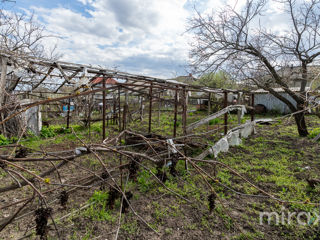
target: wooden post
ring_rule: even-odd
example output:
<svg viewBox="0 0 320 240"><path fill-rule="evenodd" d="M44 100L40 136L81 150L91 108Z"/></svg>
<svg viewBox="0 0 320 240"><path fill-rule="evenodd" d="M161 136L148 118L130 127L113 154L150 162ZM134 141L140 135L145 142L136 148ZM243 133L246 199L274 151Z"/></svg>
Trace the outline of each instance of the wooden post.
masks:
<svg viewBox="0 0 320 240"><path fill-rule="evenodd" d="M7 58L3 57L1 59L1 70L0 87L0 106L4 105L3 104L4 99L5 95L6 78L7 74Z"/></svg>
<svg viewBox="0 0 320 240"><path fill-rule="evenodd" d="M143 98L141 95L139 98L140 107L139 112L140 110L140 121L143 121L143 113L144 107L143 102Z"/></svg>
<svg viewBox="0 0 320 240"><path fill-rule="evenodd" d="M128 105L126 104L124 105L123 114L123 123L122 130L125 130L126 128L127 117Z"/></svg>
<svg viewBox="0 0 320 240"><path fill-rule="evenodd" d="M224 134L226 135L228 131L228 112L224 114ZM225 109L228 105L228 92L225 91L224 94L224 107Z"/></svg>
<svg viewBox="0 0 320 240"><path fill-rule="evenodd" d="M152 84L153 86L152 82L150 85L149 94L149 124L148 133L151 133L151 129L152 113L152 99L153 101L152 97L152 93L153 89Z"/></svg>
<svg viewBox="0 0 320 240"><path fill-rule="evenodd" d="M68 101L67 116L67 130L69 128L70 120L70 104L71 100L69 97Z"/></svg>
<svg viewBox="0 0 320 240"><path fill-rule="evenodd" d="M174 112L174 129L173 136L175 139L176 135L177 121L178 102L178 91L176 88L175 93Z"/></svg>
<svg viewBox="0 0 320 240"><path fill-rule="evenodd" d="M160 126L160 120L161 106L162 105L161 98L161 93L159 93L158 109L158 129Z"/></svg>
<svg viewBox="0 0 320 240"><path fill-rule="evenodd" d="M113 124L117 123L116 122L116 96L114 92L113 97Z"/></svg>
<svg viewBox="0 0 320 240"><path fill-rule="evenodd" d="M121 98L120 100L121 94L121 88L119 85L118 92L118 104L119 112L118 114L119 132L121 131Z"/></svg>
<svg viewBox="0 0 320 240"><path fill-rule="evenodd" d="M125 90L125 110L124 108L125 114L125 118L124 125L126 125L122 128L125 129L126 129L127 124L129 120L128 116L129 112L129 99L128 92L129 91Z"/></svg>
<svg viewBox="0 0 320 240"><path fill-rule="evenodd" d="M186 136L187 134L187 110L188 98L188 94L186 90L186 88L184 85L183 90L183 100L182 98L183 104L182 119L183 135ZM185 156L187 155L186 152L186 142L187 138L184 138L185 145L184 146L184 152ZM186 158L185 163L185 169L188 170L188 163Z"/></svg>
<svg viewBox="0 0 320 240"><path fill-rule="evenodd" d="M106 82L105 77L103 77L103 92L102 90L103 100L102 98L103 103L102 116L103 122L102 129L103 127L102 131L102 135L103 141L106 137L106 128L105 124L106 116L106 90L105 92Z"/></svg>
<svg viewBox="0 0 320 240"><path fill-rule="evenodd" d="M254 121L255 117L255 111L254 107L255 103L254 99L254 95L252 92L251 97L251 105L253 109L252 108L251 115L251 121Z"/></svg>
<svg viewBox="0 0 320 240"><path fill-rule="evenodd" d="M4 102L5 90L6 83L7 67L7 58L3 57L1 59L1 70L0 87L0 107L3 106ZM6 130L5 123L3 123L2 126L2 132L5 137L6 137ZM2 111L0 117L1 117L0 121L4 120L4 115Z"/></svg>
<svg viewBox="0 0 320 240"><path fill-rule="evenodd" d="M182 124L183 132L184 135L187 135L186 127L187 123L187 100L188 96L187 95L186 89L187 88L183 87L183 95L182 99L183 103L182 120Z"/></svg>
<svg viewBox="0 0 320 240"><path fill-rule="evenodd" d="M239 108L237 111L237 117L239 126L241 123L241 111ZM240 92L238 92L237 97L237 104L240 105L241 105L241 96Z"/></svg>
<svg viewBox="0 0 320 240"><path fill-rule="evenodd" d="M208 117L210 115L211 111L211 93L209 93L208 100ZM209 129L209 123L208 121L207 128L207 132Z"/></svg>

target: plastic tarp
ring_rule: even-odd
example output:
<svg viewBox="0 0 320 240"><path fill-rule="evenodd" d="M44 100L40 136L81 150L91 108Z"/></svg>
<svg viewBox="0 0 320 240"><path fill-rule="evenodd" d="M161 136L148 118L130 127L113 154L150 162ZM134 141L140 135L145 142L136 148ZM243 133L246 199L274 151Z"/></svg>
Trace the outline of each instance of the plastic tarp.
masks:
<svg viewBox="0 0 320 240"><path fill-rule="evenodd" d="M191 131L191 130L204 124L209 122L211 120L219 117L226 113L229 113L230 111L237 110L241 110L241 118L243 117L246 112L246 107L243 105L231 105L217 112L202 119L189 125L187 128L187 132Z"/></svg>
<svg viewBox="0 0 320 240"><path fill-rule="evenodd" d="M241 144L242 142L241 138L246 138L255 133L255 126L256 122L254 121L252 122L250 121L235 128L230 130L227 134L226 136L225 136L217 142L211 147L202 153L196 158L200 159L204 159L207 155L212 154L213 154L216 159L218 155L221 152L227 152L231 146L236 146Z"/></svg>

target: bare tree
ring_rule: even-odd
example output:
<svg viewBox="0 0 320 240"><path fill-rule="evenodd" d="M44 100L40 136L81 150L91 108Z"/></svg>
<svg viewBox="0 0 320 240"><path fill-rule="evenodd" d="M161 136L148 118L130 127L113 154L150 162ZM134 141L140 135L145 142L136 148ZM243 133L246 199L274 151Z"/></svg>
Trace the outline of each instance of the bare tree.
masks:
<svg viewBox="0 0 320 240"><path fill-rule="evenodd" d="M281 31L274 31L267 27L263 17L264 11L272 1L262 0L247 0L246 4L240 12L228 5L221 11L204 16L197 12L197 16L191 19L189 31L194 33L195 40L192 45L191 57L193 67L198 71L215 71L220 68L235 75L238 79L249 80L259 87L265 89L287 105L292 112L299 112L294 115L300 137L308 135L303 110L307 104L306 86L309 77L308 66L316 61L320 54L320 17L319 13L320 1L314 0L299 2L292 0L281 0L276 2L283 5L284 11L288 18L288 29ZM282 69L287 69L291 66L299 66L302 72L299 76L301 83L300 91L296 92L289 88L288 81L289 75ZM294 100L292 101L275 91L274 87L281 88Z"/></svg>
<svg viewBox="0 0 320 240"><path fill-rule="evenodd" d="M28 80L30 82L37 80L33 78L40 78L35 73L42 69L35 69L28 61L30 57L45 58L57 58L52 52L46 52L42 41L49 36L45 35L43 26L40 25L34 18L34 16L14 11L14 5L7 10L4 8L8 4L15 4L10 1L0 1L0 63L1 67L0 90L0 108L4 106L9 106L7 111L1 113L0 117L3 119L10 113L8 111L18 105L18 99L11 94L16 89L21 78L24 78L24 81ZM6 126L2 125L0 130L5 135L15 135L15 131L13 133L8 129L10 124ZM20 76L15 75L15 70L18 70ZM11 125L16 126L15 124Z"/></svg>

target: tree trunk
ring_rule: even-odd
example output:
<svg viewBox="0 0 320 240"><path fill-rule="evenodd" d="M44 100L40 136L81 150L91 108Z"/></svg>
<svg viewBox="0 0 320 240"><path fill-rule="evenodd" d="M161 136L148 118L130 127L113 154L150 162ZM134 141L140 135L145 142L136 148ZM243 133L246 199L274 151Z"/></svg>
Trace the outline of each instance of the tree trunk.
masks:
<svg viewBox="0 0 320 240"><path fill-rule="evenodd" d="M294 115L298 130L300 136L303 137L307 136L308 134L307 127L306 125L304 113L302 112L303 113L299 113Z"/></svg>

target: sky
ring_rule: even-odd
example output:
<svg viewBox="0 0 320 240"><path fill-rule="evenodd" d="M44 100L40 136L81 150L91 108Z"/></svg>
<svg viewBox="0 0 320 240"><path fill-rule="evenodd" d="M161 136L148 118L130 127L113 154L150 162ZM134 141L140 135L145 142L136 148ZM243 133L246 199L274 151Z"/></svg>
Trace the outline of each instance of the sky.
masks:
<svg viewBox="0 0 320 240"><path fill-rule="evenodd" d="M63 54L61 60L77 63L99 65L108 68L116 68L122 71L164 78L170 78L189 73L188 65L190 45L192 38L191 33L187 32L187 20L195 14L194 7L202 13L217 9L227 4L240 8L246 0L235 1L231 0L17 0L8 8L14 11L23 11L29 14L33 13L36 19L44 26L51 37L45 40L45 44L50 47L57 44L57 53ZM269 9L273 14L277 14L277 5Z"/></svg>

